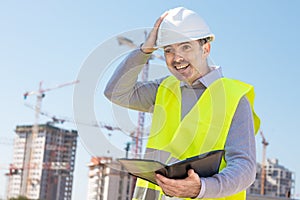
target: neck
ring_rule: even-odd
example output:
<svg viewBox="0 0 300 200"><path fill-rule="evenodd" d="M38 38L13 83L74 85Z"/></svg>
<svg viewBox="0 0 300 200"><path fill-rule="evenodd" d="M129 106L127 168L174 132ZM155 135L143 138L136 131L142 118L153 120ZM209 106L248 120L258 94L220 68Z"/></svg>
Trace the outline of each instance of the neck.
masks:
<svg viewBox="0 0 300 200"><path fill-rule="evenodd" d="M207 64L206 67L203 71L204 72L200 72L199 74L200 75L196 77L193 81L187 82L187 84L191 85L196 81L207 74L212 71L212 67L211 69Z"/></svg>

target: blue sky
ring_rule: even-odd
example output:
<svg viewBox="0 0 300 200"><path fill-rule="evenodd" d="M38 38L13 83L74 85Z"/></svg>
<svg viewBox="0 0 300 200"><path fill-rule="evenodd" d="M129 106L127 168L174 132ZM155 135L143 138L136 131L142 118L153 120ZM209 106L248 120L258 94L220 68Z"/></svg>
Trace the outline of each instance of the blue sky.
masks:
<svg viewBox="0 0 300 200"><path fill-rule="evenodd" d="M183 6L195 10L205 19L216 36L216 40L212 44L211 57L217 65L221 65L225 76L242 80L254 85L256 93L255 108L262 121L262 129L270 144L267 148L267 158L278 158L280 163L296 174L296 193L300 194L300 163L295 157L299 140L299 129L300 97L298 88L300 84L298 63L300 48L300 15L298 10L300 6L300 0L266 0L262 1L256 0L242 2L237 0L221 1L212 0L208 1L197 0L183 1L175 0L162 2L157 0L149 1L69 1L0 1L0 78L1 84L0 125L0 150L1 154L0 167L0 197L4 196L6 183L4 174L9 164L12 160L12 142L15 126L23 124L32 124L34 120L34 111L26 107L24 103L35 104L35 97L31 96L25 102L22 95L26 91L37 90L39 81L43 80L44 88L52 87L58 84L68 82L76 79L85 60L99 45L115 36L131 30L152 26L158 16L166 10L178 6ZM48 92L42 103L42 110L51 114L68 118L73 118L73 85ZM79 142L76 162L73 199L85 199L87 186L87 164L90 159L90 155L83 143ZM114 119L110 114L111 104L102 96L103 86L116 65L111 65L99 82L95 95L95 112L98 117L99 121L115 124ZM262 149L261 138L258 134L257 139L257 158L260 163ZM122 144L119 137L110 136L110 140ZM46 122L50 119L42 116L39 122ZM71 124L67 124L61 127L70 128L76 128ZM132 121L135 121L136 113L132 112Z"/></svg>

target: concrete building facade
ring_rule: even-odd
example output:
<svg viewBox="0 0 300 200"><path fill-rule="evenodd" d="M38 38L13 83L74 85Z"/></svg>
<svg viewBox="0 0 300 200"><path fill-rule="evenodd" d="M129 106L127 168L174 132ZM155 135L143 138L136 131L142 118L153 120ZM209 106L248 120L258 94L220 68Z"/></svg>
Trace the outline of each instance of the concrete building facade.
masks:
<svg viewBox="0 0 300 200"><path fill-rule="evenodd" d="M133 189L134 178L130 175L123 171L119 163L110 157L91 157L91 161L88 165L89 169L88 192L87 200L110 200L112 199L117 200L127 200L131 199Z"/></svg>
<svg viewBox="0 0 300 200"><path fill-rule="evenodd" d="M47 124L38 126L38 134L33 140L32 135L33 125L17 126L15 130L16 134L14 141L14 147L13 160L8 174L7 195L6 193L7 199L20 196L24 196L30 199L53 200L71 200L72 192L74 165L75 167L75 158L78 136L77 131L58 128Z"/></svg>
<svg viewBox="0 0 300 200"><path fill-rule="evenodd" d="M295 174L283 166L279 164L278 159L268 159L265 166L265 182L264 186L262 191L261 190L262 186L262 169L261 164L257 163L257 169L256 178L255 182L251 185L247 192L250 194L257 195L261 195L261 192L263 191L263 195L266 196L271 197L286 198L290 198L293 196L295 188Z"/></svg>

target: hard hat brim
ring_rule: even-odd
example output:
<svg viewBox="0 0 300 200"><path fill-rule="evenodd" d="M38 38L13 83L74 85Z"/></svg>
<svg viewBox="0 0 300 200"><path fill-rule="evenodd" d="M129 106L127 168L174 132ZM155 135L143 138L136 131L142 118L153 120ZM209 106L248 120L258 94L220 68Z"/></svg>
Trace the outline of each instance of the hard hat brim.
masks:
<svg viewBox="0 0 300 200"><path fill-rule="evenodd" d="M215 38L214 34L210 33L205 34L197 36L187 36L190 34L184 34L172 31L173 30L159 30L162 32L158 34L163 34L163 36L160 36L160 39L163 38L163 40L161 40L157 39L156 44L154 48L164 48L164 47L169 45L181 43L185 42L198 40L207 38L209 43L210 42L213 41Z"/></svg>

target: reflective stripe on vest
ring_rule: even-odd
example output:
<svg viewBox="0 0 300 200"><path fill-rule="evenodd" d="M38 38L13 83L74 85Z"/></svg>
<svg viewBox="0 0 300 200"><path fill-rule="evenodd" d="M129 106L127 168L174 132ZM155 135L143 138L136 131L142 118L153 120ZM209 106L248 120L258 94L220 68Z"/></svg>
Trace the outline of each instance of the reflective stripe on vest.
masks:
<svg viewBox="0 0 300 200"><path fill-rule="evenodd" d="M167 159L155 158L167 164L175 158L181 160L213 150L224 149L225 144L228 132L230 128L231 122L241 97L246 96L251 106L253 112L254 126L255 133L257 133L260 123L259 119L255 113L253 108L254 98L254 90L252 86L239 81L226 78L219 79L211 84L203 93L198 101L185 117L181 120L181 98L180 81L171 75L162 82L158 89L152 120L152 125L146 149L157 150L153 155L167 154L171 155ZM146 181L138 179L135 193L141 193L146 194L148 188L152 190L160 191L160 195L156 195L158 199L164 199L165 196L162 193L160 187ZM243 191L230 197L222 198L217 199L234 199L238 200L246 198L246 192ZM223 158L220 168L220 170L227 166ZM145 196L137 199L149 199Z"/></svg>

